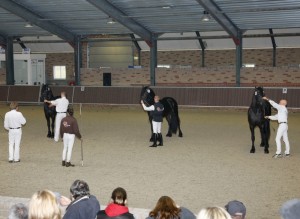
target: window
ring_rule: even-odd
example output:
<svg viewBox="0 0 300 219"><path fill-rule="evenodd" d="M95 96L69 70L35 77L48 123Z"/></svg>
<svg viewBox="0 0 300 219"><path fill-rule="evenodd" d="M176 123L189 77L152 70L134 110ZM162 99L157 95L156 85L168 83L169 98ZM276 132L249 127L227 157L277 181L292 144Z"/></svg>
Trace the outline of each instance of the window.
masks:
<svg viewBox="0 0 300 219"><path fill-rule="evenodd" d="M163 64L159 64L158 63L157 68L171 68L171 65Z"/></svg>
<svg viewBox="0 0 300 219"><path fill-rule="evenodd" d="M255 64L249 63L245 64L244 64L241 66L248 68L254 68L255 66Z"/></svg>
<svg viewBox="0 0 300 219"><path fill-rule="evenodd" d="M66 79L66 66L53 66L53 75L54 79L63 80L61 79Z"/></svg>

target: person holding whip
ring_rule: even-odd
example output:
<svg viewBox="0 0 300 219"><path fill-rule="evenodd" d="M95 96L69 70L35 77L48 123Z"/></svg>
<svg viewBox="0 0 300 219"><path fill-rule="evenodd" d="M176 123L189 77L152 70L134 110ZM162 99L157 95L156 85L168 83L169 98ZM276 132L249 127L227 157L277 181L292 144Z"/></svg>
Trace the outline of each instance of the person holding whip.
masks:
<svg viewBox="0 0 300 219"><path fill-rule="evenodd" d="M74 112L73 107L69 106L67 111L67 115L66 117L62 119L60 127L60 133L61 137L63 140L64 147L62 155L62 166L70 167L74 167L75 165L71 163L71 159L72 151L75 139L75 136L79 138L82 142L82 137L79 130L78 124L76 118L73 117Z"/></svg>

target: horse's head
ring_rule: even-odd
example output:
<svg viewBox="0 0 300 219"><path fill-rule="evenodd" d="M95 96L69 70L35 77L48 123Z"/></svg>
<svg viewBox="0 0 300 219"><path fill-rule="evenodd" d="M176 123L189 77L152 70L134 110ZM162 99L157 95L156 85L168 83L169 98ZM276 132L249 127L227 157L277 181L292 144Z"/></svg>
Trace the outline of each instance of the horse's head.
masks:
<svg viewBox="0 0 300 219"><path fill-rule="evenodd" d="M141 91L140 99L144 101L142 102L144 102L146 106L149 106L154 104L154 98L155 94L153 90L148 86L144 87L143 87Z"/></svg>
<svg viewBox="0 0 300 219"><path fill-rule="evenodd" d="M263 87L255 87L254 93L253 96L253 102L254 100L256 104L262 105L263 101L262 97L266 96L265 95Z"/></svg>
<svg viewBox="0 0 300 219"><path fill-rule="evenodd" d="M53 98L53 94L51 89L47 84L43 84L42 86L40 100L42 103L45 99L48 100L52 100Z"/></svg>

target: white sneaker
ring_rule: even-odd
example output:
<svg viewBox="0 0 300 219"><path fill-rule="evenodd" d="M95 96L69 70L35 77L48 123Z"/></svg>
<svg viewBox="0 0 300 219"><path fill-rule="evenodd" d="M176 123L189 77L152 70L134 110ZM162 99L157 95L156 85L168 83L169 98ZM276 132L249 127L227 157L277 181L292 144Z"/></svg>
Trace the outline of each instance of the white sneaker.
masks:
<svg viewBox="0 0 300 219"><path fill-rule="evenodd" d="M274 157L272 158L282 158L282 154L276 154L272 156Z"/></svg>

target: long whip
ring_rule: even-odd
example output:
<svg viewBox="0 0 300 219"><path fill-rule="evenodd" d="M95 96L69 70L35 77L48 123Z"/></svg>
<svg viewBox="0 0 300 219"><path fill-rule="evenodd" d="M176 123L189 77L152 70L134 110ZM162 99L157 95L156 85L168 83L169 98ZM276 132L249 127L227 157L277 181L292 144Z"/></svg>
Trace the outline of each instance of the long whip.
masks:
<svg viewBox="0 0 300 219"><path fill-rule="evenodd" d="M81 139L81 164L83 167L83 139Z"/></svg>

